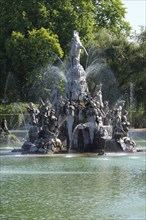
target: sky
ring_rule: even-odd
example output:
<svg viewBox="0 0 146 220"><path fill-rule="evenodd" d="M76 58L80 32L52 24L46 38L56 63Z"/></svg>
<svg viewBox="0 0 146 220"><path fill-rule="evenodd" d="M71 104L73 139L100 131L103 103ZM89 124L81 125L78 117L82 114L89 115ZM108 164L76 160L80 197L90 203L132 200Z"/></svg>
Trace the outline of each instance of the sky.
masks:
<svg viewBox="0 0 146 220"><path fill-rule="evenodd" d="M146 30L146 0L122 0L123 3L127 9L127 12L125 20L130 22L130 23L132 27L134 32L136 30L137 33L140 33L141 31L141 27L139 26L144 26Z"/></svg>

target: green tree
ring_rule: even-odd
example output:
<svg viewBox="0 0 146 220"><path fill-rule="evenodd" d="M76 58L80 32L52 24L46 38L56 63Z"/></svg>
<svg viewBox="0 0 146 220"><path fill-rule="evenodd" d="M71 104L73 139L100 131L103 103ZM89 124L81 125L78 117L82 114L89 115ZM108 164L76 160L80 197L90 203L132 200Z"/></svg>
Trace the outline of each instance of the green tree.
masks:
<svg viewBox="0 0 146 220"><path fill-rule="evenodd" d="M105 1L83 0L56 0L58 1L50 0L32 0L26 1L6 0L8 1L0 0L0 14L1 12L0 27L1 30L0 35L0 53L1 73L2 79L0 82L0 87L1 99L5 90L4 86L9 72L13 75L19 87L20 94L19 95L21 99L27 98L27 87L30 77L37 68L44 65L55 61L57 56L62 57L64 53L68 57L72 35L73 30L77 29L79 31L81 39L85 45L93 39L93 36L100 28L105 27L110 29L115 33L119 33L121 29L125 33L128 29L128 24L123 22L125 11L120 0L116 1L112 0Z"/></svg>
<svg viewBox="0 0 146 220"><path fill-rule="evenodd" d="M6 44L6 51L9 58L13 57L12 62L13 71L16 72L21 70L21 68L23 72L29 72L34 69L34 68L49 62L51 63L54 58L55 54L57 55L57 54L61 57L63 56L63 52L60 46L57 35L52 34L47 30L43 28L40 28L42 29L29 31L28 34L27 39L22 33L18 32L12 32L12 33L11 37L7 39ZM19 56L19 61L18 59Z"/></svg>
<svg viewBox="0 0 146 220"><path fill-rule="evenodd" d="M95 23L98 29L100 28L104 28L108 29L117 35L118 34L124 34L129 35L131 28L129 22L125 21L126 9L123 4L121 0L93 0L93 4L96 6L95 9L95 15L96 23Z"/></svg>
<svg viewBox="0 0 146 220"><path fill-rule="evenodd" d="M138 108L142 106L141 105L144 107L145 115L146 117L146 99L144 94L146 94L146 31L145 29L138 37L138 48L136 52L135 59L133 63L133 66L135 66L135 73L134 75L136 83L136 89L135 93L137 100L137 106Z"/></svg>
<svg viewBox="0 0 146 220"><path fill-rule="evenodd" d="M144 95L146 92L146 49L145 51L146 43L145 36L146 31L138 37L138 42L132 42L123 37L119 38L113 38L113 39L110 44L105 51L106 57L106 59L112 70L119 84L119 88L121 92L126 100L126 102L132 112L133 118L133 126L139 127L146 126L146 121L142 120L146 117L146 99ZM132 104L131 102L131 97L133 100ZM135 113L138 112L138 114ZM132 95L133 97L130 96Z"/></svg>
<svg viewBox="0 0 146 220"><path fill-rule="evenodd" d="M11 72L13 73L16 78L19 85L19 90L21 93L20 95L27 98L28 89L27 86L30 76L33 72L33 70L47 63L52 63L52 62L57 54L61 57L63 54L63 52L58 41L57 35L52 34L47 30L43 28L40 28L42 29L29 31L28 34L27 39L22 33L18 32L12 32L12 33L11 37L7 39L6 44L6 50L8 58L10 61L11 68Z"/></svg>
<svg viewBox="0 0 146 220"><path fill-rule="evenodd" d="M115 103L121 94L121 90L119 88L119 82L115 73L112 68L111 62L109 62L109 58L107 54L107 50L110 48L113 41L113 39L117 39L117 37L109 30L102 28L104 29L100 29L96 35L94 35L94 39L92 41L92 45L89 46L88 52L89 54L86 63L87 80L89 88L91 92L94 92L95 88L97 84L102 83L102 87L103 99L104 101L109 100L109 104L111 105L115 104Z"/></svg>
<svg viewBox="0 0 146 220"><path fill-rule="evenodd" d="M43 101L49 101L47 100L53 101L51 97L54 86L57 88L58 94L61 95L64 91L65 84L66 80L64 73L58 67L46 65L46 66L40 68L39 72L38 69L33 71L33 75L31 75L28 84L28 91L29 89L28 98L29 100L33 100L33 102L37 102L38 100L43 99Z"/></svg>
<svg viewBox="0 0 146 220"><path fill-rule="evenodd" d="M130 42L124 38L117 38L119 39L114 39L109 48L107 48L106 53L107 53L108 61L112 69L113 70L121 88L122 92L128 92L130 85L131 82L134 82L136 91L135 96L136 99L139 104L145 103L143 93L144 95L145 89L145 84L146 76L145 72L146 70L145 41L140 44L134 43L135 42Z"/></svg>
<svg viewBox="0 0 146 220"><path fill-rule="evenodd" d="M57 56L62 57L63 54L62 47L64 51L69 51L69 46L68 44L71 38L73 29L82 30L81 34L88 35L92 29L93 16L90 14L92 5L92 1L76 1L72 2L71 0L53 1L41 0L37 1L33 0L29 1L7 1L1 0L0 5L0 10L2 18L0 22L0 30L1 28L0 39L1 44L0 47L1 71L2 71L1 91L2 97L5 89L4 85L7 79L9 71L15 76L16 83L19 84L20 97L24 99L24 92L26 96L28 80L33 71L44 64L53 62L56 60ZM82 16L82 13L85 8L86 16Z"/></svg>

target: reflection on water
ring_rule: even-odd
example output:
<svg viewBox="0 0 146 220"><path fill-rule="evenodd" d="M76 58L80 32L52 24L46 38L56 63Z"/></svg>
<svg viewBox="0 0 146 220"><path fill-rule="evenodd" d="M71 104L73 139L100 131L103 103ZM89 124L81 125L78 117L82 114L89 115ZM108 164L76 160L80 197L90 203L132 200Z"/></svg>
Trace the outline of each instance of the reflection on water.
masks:
<svg viewBox="0 0 146 220"><path fill-rule="evenodd" d="M97 157L80 157L71 156L69 159L67 156L54 158L48 157L0 157L1 167L1 210L0 219L16 219L44 220L48 219L53 220L81 220L98 219L103 220L110 219L114 220L121 219L135 219L144 220L146 215L145 208L145 198L146 188L145 183L146 179L145 172L145 154L133 154L118 156L113 155Z"/></svg>

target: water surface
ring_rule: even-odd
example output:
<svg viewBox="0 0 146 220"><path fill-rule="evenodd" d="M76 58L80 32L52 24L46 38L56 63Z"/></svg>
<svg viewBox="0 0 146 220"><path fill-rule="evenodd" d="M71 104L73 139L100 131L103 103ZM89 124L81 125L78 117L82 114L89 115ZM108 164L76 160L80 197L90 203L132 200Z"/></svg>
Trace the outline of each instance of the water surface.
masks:
<svg viewBox="0 0 146 220"><path fill-rule="evenodd" d="M145 170L146 160L145 153L133 153L129 154L110 154L103 156L84 156L66 155L58 157L26 156L0 156L1 170L0 169L1 180L1 198L0 219L16 219L45 220L90 220L109 220L125 219L146 220L146 212L145 208L146 204L146 175Z"/></svg>

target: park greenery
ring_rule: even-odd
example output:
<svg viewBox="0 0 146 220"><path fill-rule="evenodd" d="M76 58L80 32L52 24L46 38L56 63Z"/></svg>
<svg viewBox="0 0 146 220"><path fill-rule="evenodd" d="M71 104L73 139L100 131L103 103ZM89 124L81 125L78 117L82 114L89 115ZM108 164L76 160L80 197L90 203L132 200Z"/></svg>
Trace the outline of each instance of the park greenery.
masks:
<svg viewBox="0 0 146 220"><path fill-rule="evenodd" d="M50 98L52 89L55 83L60 93L64 92L65 76L69 67L69 54L73 30L78 30L81 39L89 54L88 58L83 53L81 59L82 64L88 73L87 80L91 93L97 84L103 83L103 99L110 100L110 104L114 104L117 98L121 97L126 100L127 106L131 113L136 115L135 119L134 126L146 126L146 121L142 125L136 124L146 116L146 97L145 99L146 90L146 31L142 32L133 42L129 38L131 29L130 25L125 19L126 10L121 0L55 0L31 0L27 1L7 0L8 1L0 0L0 7L1 16L0 27L0 71L0 100L2 104L1 109L1 114L6 113L10 113L11 106L15 106L18 103L26 103L30 101L38 103L41 97L45 101ZM6 112L6 107L9 103L9 110Z"/></svg>

